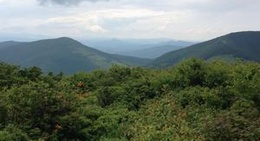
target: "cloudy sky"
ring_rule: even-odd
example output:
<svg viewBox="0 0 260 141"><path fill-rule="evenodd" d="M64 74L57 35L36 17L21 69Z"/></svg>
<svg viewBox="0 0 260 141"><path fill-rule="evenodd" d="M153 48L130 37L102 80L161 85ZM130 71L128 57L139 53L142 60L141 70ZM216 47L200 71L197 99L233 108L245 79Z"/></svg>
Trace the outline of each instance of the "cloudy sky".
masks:
<svg viewBox="0 0 260 141"><path fill-rule="evenodd" d="M232 32L248 30L260 30L260 0L0 0L0 37L10 36L13 37L34 37L50 38L63 36L67 36L79 39L96 38L171 38L180 40L199 41L203 41L225 34Z"/></svg>

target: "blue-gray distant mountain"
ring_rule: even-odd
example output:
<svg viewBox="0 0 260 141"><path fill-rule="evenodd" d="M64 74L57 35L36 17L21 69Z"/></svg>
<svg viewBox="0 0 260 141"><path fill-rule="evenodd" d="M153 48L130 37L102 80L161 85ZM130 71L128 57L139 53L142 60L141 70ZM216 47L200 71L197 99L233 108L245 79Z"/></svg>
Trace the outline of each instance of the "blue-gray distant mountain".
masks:
<svg viewBox="0 0 260 141"><path fill-rule="evenodd" d="M206 60L218 58L221 58L229 60L231 59L238 58L245 60L256 61L260 61L260 31L246 31L244 32L239 32L233 33L213 39L205 42L193 45L189 47L174 51L165 54L154 60L150 66L157 67L166 67L171 66L185 59L193 57L205 59Z"/></svg>
<svg viewBox="0 0 260 141"><path fill-rule="evenodd" d="M23 43L21 42L10 41L6 41L4 42L0 42L0 49L1 49L12 46L17 45Z"/></svg>
<svg viewBox="0 0 260 141"><path fill-rule="evenodd" d="M105 52L115 54L130 56L142 58L146 58L153 59L158 57L168 52L181 48L189 46L194 44L193 42L183 41L174 40L170 39L158 38L160 39L95 39L84 41L85 44L92 47Z"/></svg>
<svg viewBox="0 0 260 141"><path fill-rule="evenodd" d="M108 68L113 64L118 64L128 66L141 66L151 61L147 59L142 59L117 55L108 54L86 46L75 40L66 37L62 37L63 38L41 40L32 42L4 42L0 43L0 61L2 61L22 66L23 67L35 66L39 67L45 71L59 72L61 71L68 74L73 73L80 71L88 71L98 69L104 69Z"/></svg>
<svg viewBox="0 0 260 141"><path fill-rule="evenodd" d="M164 44L166 45L160 45L153 47L151 47L143 49L132 51L120 53L123 55L126 55L135 57L144 58L154 59L162 55L171 51L172 51L186 47L187 46L181 46L169 44Z"/></svg>

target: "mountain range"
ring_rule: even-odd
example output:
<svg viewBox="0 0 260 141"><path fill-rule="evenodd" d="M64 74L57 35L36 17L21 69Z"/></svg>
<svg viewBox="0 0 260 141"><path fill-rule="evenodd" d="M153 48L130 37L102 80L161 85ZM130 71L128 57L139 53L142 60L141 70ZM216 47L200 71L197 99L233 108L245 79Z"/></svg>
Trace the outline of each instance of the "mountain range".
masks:
<svg viewBox="0 0 260 141"><path fill-rule="evenodd" d="M83 40L82 42L87 45L107 53L123 55L136 57L141 58L155 59L156 58L170 51L176 50L185 47L195 44L194 42L184 41L182 41L164 38L160 39L161 38L157 39L95 39Z"/></svg>
<svg viewBox="0 0 260 141"><path fill-rule="evenodd" d="M163 68L172 66L181 61L193 57L200 58L206 60L210 60L219 58L227 60L233 60L239 58L245 60L260 62L260 31L247 31L241 32L231 33L211 40L186 47L185 48L173 45L171 46L166 45L164 46L151 47L135 52L135 54L139 54L139 56L149 56L149 54L155 55L157 52L157 56L168 49L177 48L182 48L177 50L169 52L155 59L145 59L106 53L85 45L73 39L66 37L51 39L40 40L31 42L21 42L9 41L0 43L0 61L27 67L35 66L39 67L45 72L63 72L66 74L70 74L81 71L89 71L99 69L106 69L115 64L127 66L142 66L156 68ZM130 53L126 55L134 55Z"/></svg>
<svg viewBox="0 0 260 141"><path fill-rule="evenodd" d="M2 61L18 65L25 67L35 66L39 67L44 71L60 72L61 71L68 74L74 73L80 71L89 71L97 69L104 69L109 67L114 64L118 64L128 66L141 66L145 64L151 60L125 56L108 54L84 45L77 41L66 37L62 37L63 38L41 40L32 42L16 42L12 41L0 43L0 61Z"/></svg>

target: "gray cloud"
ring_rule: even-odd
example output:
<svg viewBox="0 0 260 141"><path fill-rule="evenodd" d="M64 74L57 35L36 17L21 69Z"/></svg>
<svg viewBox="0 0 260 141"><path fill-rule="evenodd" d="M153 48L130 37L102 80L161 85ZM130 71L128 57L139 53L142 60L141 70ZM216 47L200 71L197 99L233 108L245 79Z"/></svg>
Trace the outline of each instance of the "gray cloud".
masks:
<svg viewBox="0 0 260 141"><path fill-rule="evenodd" d="M72 5L77 5L81 3L82 2L93 2L106 1L110 1L108 0L36 0L39 1L40 4L43 5L50 3L52 4L65 5L67 6Z"/></svg>

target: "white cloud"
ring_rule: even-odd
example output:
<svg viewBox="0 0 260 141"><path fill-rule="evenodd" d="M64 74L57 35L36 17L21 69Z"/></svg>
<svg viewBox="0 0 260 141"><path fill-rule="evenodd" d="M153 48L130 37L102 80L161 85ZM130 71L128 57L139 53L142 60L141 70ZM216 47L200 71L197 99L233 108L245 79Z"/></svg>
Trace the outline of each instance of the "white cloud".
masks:
<svg viewBox="0 0 260 141"><path fill-rule="evenodd" d="M86 28L93 32L99 33L103 33L107 31L104 29L99 25L93 25L89 27Z"/></svg>
<svg viewBox="0 0 260 141"><path fill-rule="evenodd" d="M187 40L206 40L224 34L231 32L245 30L260 30L260 21L259 17L260 9L259 10L260 1L256 0L183 0L112 0L108 2L97 2L99 3L84 2L76 6L69 7L57 5L40 6L36 0L0 0L0 33L17 33L21 32L31 34L39 34L49 36L62 36L83 37L120 37L142 38L165 37Z"/></svg>

